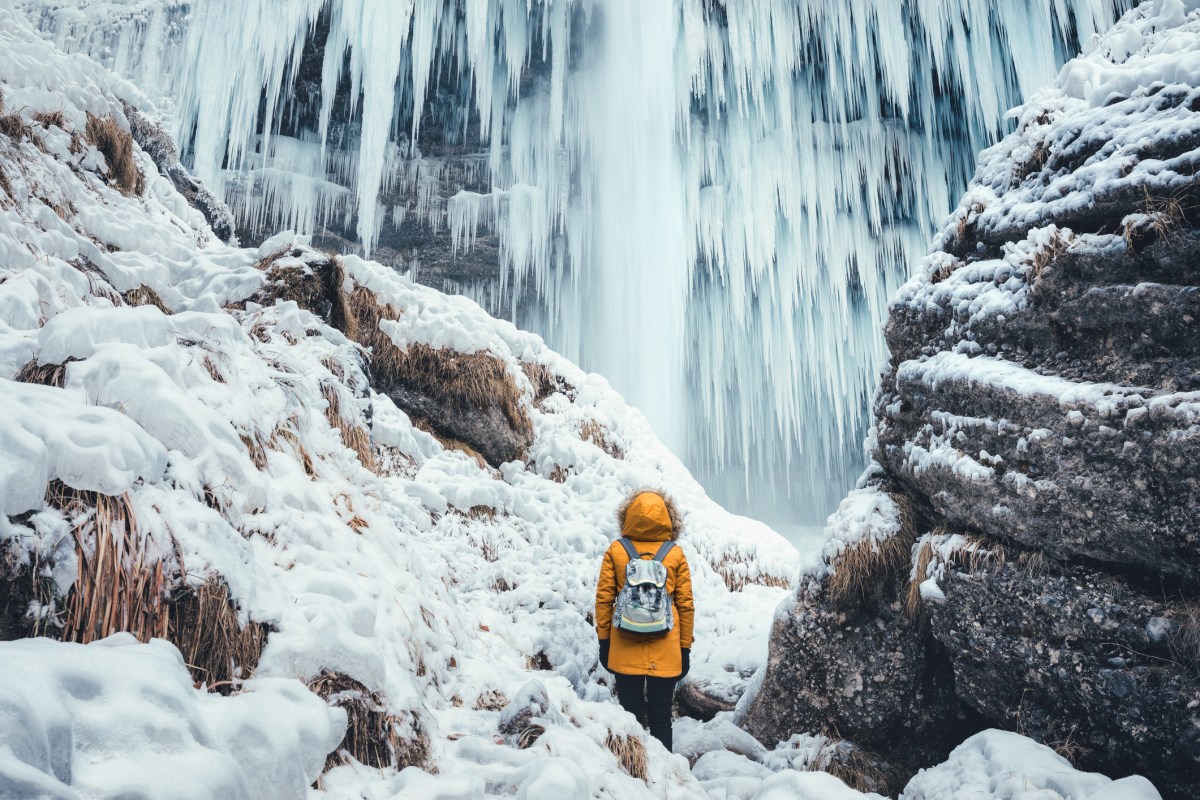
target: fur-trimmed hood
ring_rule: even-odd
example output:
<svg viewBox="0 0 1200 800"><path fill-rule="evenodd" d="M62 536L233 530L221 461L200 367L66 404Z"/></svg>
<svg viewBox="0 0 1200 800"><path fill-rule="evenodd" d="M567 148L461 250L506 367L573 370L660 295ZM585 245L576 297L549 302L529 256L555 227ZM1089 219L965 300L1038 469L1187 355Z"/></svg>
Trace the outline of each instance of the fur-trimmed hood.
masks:
<svg viewBox="0 0 1200 800"><path fill-rule="evenodd" d="M626 523L627 516L631 507L638 496L647 493L659 496L662 500L668 514L671 529L668 536L657 537L653 540L678 540L683 529L682 517L672 497L664 490L654 487L645 486L635 489L621 502L617 509L616 518L618 535L625 535Z"/></svg>

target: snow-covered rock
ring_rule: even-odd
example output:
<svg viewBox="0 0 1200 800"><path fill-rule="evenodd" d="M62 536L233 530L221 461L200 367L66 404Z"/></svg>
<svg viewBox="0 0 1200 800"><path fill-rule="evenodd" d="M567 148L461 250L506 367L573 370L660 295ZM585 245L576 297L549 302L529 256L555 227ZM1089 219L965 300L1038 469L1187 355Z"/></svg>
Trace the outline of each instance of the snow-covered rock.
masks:
<svg viewBox="0 0 1200 800"><path fill-rule="evenodd" d="M1149 0L1130 12L1085 54L1065 65L1055 84L1013 112L1017 130L980 156L976 176L917 274L893 299L886 333L892 356L876 397L871 470L832 518L823 560L806 568L795 600L776 618L768 669L744 719L747 728L766 743L799 732L839 733L911 772L936 761L964 736L988 725L1019 731L1071 755L1077 765L1117 776L1140 772L1171 797L1192 797L1200 764L1195 623L1200 537L1200 312L1200 5L1193 0ZM929 796L964 796L929 779L920 785ZM1094 790L1058 789L1060 796L1082 797Z"/></svg>

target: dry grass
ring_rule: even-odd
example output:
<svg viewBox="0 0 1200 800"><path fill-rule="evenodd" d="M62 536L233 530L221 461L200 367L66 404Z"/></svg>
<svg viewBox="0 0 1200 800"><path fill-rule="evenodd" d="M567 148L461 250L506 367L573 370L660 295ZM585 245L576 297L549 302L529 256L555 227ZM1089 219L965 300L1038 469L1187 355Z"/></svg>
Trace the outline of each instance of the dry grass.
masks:
<svg viewBox="0 0 1200 800"><path fill-rule="evenodd" d="M625 452L608 438L608 431L598 422L594 420L588 420L581 426L579 434L581 439L596 445L611 457L619 460L624 458Z"/></svg>
<svg viewBox="0 0 1200 800"><path fill-rule="evenodd" d="M509 700L503 692L495 689L492 689L480 694L473 707L475 710L492 711L498 711L504 708L508 704Z"/></svg>
<svg viewBox="0 0 1200 800"><path fill-rule="evenodd" d="M605 745L614 755L624 771L630 776L644 781L648 781L648 758L644 744L640 738L632 735L616 735L610 731L606 738Z"/></svg>
<svg viewBox="0 0 1200 800"><path fill-rule="evenodd" d="M927 539L922 544L915 558L915 576L909 585L904 606L905 613L911 619L916 617L919 612L921 606L920 585L928 578L928 568L934 557L934 553L931 541Z"/></svg>
<svg viewBox="0 0 1200 800"><path fill-rule="evenodd" d="M838 606L855 597L865 597L871 588L877 585L891 573L908 563L911 552L912 540L900 533L878 542L867 538L848 547L839 554L832 565L833 571L826 581L826 587L832 602Z"/></svg>
<svg viewBox="0 0 1200 800"><path fill-rule="evenodd" d="M515 431L526 434L532 432L532 424L521 402L521 394L501 358L484 352L467 354L444 348L434 348L424 344L414 344L402 352L393 345L381 361L379 349L373 349L373 364L384 369L384 375L431 399L452 413L462 413L474 408L498 407Z"/></svg>
<svg viewBox="0 0 1200 800"><path fill-rule="evenodd" d="M1015 167L1013 171L1013 187L1017 186L1031 176L1042 171L1046 164L1051 153L1050 147L1044 142L1039 142L1028 159Z"/></svg>
<svg viewBox="0 0 1200 800"><path fill-rule="evenodd" d="M60 510L71 520L77 545L78 571L76 581L68 592L61 636L62 640L87 643L121 632L130 632L142 641L168 635L167 583L162 561L146 559L143 534L139 529L128 495L111 496L88 491L75 490L56 480L47 489L46 502Z"/></svg>
<svg viewBox="0 0 1200 800"><path fill-rule="evenodd" d="M549 368L542 364L522 361L521 366L522 370L531 383L534 389L534 404L540 403L558 390L558 381L555 375Z"/></svg>
<svg viewBox="0 0 1200 800"><path fill-rule="evenodd" d="M985 210L985 205L978 203L972 205L968 212L961 217L957 222L956 227L956 239L960 242L965 242L966 238L971 226L971 217L976 216Z"/></svg>
<svg viewBox="0 0 1200 800"><path fill-rule="evenodd" d="M281 426L274 431L268 444L271 449L281 450L280 442L285 442L290 445L294 453L300 460L303 468L308 477L313 479L317 477L314 460L297 435L292 429L285 426Z"/></svg>
<svg viewBox="0 0 1200 800"><path fill-rule="evenodd" d="M15 112L7 115L0 113L0 134L9 138L15 142L19 142L28 137L31 132L28 125L19 113ZM4 109L0 107L0 112Z"/></svg>
<svg viewBox="0 0 1200 800"><path fill-rule="evenodd" d="M39 123L48 129L52 127L57 127L65 130L66 120L63 110L49 111L42 111L36 112L32 115L34 121Z"/></svg>
<svg viewBox="0 0 1200 800"><path fill-rule="evenodd" d="M468 354L445 348L434 348L425 344L414 344L402 351L380 327L380 322L399 320L400 312L388 305L379 303L377 296L366 288L358 286L348 293L342 291L343 281L341 266L335 263L335 284L338 288L339 310L344 331L349 338L370 350L377 381L384 384L397 383L432 400L452 413L461 413L474 408L498 407L515 430L521 433L532 432L532 424L521 402L521 394L514 379L509 375L504 361L486 351Z"/></svg>
<svg viewBox="0 0 1200 800"><path fill-rule="evenodd" d="M134 145L131 133L122 129L114 117L99 117L89 114L85 131L85 139L104 155L108 170L108 181L126 196L140 195L144 190L145 182L144 177L137 168L134 158Z"/></svg>
<svg viewBox="0 0 1200 800"><path fill-rule="evenodd" d="M39 365L36 359L28 362L19 369L13 379L18 382L27 383L59 388L65 388L66 365L79 359L69 358L62 364L51 364Z"/></svg>
<svg viewBox="0 0 1200 800"><path fill-rule="evenodd" d="M1200 601L1191 601L1184 606L1182 610L1173 615L1173 625L1169 635L1168 646L1173 659L1188 670L1200 674Z"/></svg>
<svg viewBox="0 0 1200 800"><path fill-rule="evenodd" d="M129 306L154 306L165 314L169 315L173 313L166 305L157 291L147 285L142 285L123 293L122 298Z"/></svg>
<svg viewBox="0 0 1200 800"><path fill-rule="evenodd" d="M1040 248L1034 253L1028 273L1028 281L1032 283L1038 280L1044 269L1055 261L1071 247L1071 240L1064 236L1063 231L1056 231L1049 243Z"/></svg>
<svg viewBox="0 0 1200 800"><path fill-rule="evenodd" d="M560 465L556 465L548 478L555 483L563 484L572 471Z"/></svg>
<svg viewBox="0 0 1200 800"><path fill-rule="evenodd" d="M863 793L875 792L889 796L902 786L906 776L891 765L848 742L842 741L833 741L825 746L817 758L809 767L814 770L826 772L838 778L849 787Z"/></svg>
<svg viewBox="0 0 1200 800"><path fill-rule="evenodd" d="M866 539L849 546L839 554L831 565L833 572L825 581L825 586L832 604L841 605L853 599L865 599L873 589L911 565L912 547L918 537L915 528L915 518L910 500L906 495L893 493L891 496L899 511L900 530L893 535L881 541Z"/></svg>
<svg viewBox="0 0 1200 800"><path fill-rule="evenodd" d="M218 578L211 578L195 589L185 589L175 595L170 604L169 638L180 650L196 684L206 684L209 690L229 694L243 681L253 676L270 631L267 625L255 622L241 623L225 582Z"/></svg>
<svg viewBox="0 0 1200 800"><path fill-rule="evenodd" d="M245 446L255 468L261 471L266 469L268 462L265 446L257 434L250 435L240 434L239 437Z"/></svg>
<svg viewBox="0 0 1200 800"><path fill-rule="evenodd" d="M348 724L344 739L326 761L325 770L347 763L349 756L367 766L378 768L394 767L398 771L410 766L428 768L430 760L430 739L418 717L389 713L382 697L377 693L369 691L363 684L341 673L324 671L309 683L309 688L329 703L346 711Z"/></svg>
<svg viewBox="0 0 1200 800"><path fill-rule="evenodd" d="M489 466L486 458L469 444L460 440L440 434L429 420L418 415L410 415L410 419L415 427L431 435L447 450L463 453L475 460L481 469L487 470Z"/></svg>
<svg viewBox="0 0 1200 800"><path fill-rule="evenodd" d="M215 382L223 384L227 382L223 374L215 362L208 353L201 359L204 366L209 375Z"/></svg>
<svg viewBox="0 0 1200 800"><path fill-rule="evenodd" d="M335 385L323 382L321 386L322 396L326 402L325 416L331 426L339 431L344 445L356 453L363 466L373 471L377 469L378 465L368 429L356 420L350 421L342 411L340 393Z"/></svg>
<svg viewBox="0 0 1200 800"><path fill-rule="evenodd" d="M1146 217L1136 221L1127 222L1123 225L1122 234L1127 247L1133 251L1142 240L1170 239L1183 228L1191 213L1196 211L1200 207L1188 193L1186 186L1168 195L1162 196L1151 195L1148 188L1143 187L1143 198L1138 205L1138 211Z"/></svg>
<svg viewBox="0 0 1200 800"><path fill-rule="evenodd" d="M938 284L948 279L958 268L962 266L962 262L956 259L951 262L941 266L930 275L930 284Z"/></svg>
<svg viewBox="0 0 1200 800"><path fill-rule="evenodd" d="M738 553L731 554L725 553L713 567L731 592L740 591L748 585L758 585L782 588L789 588L790 580L775 576L759 574L750 575L757 570L757 566L752 560L748 560Z"/></svg>

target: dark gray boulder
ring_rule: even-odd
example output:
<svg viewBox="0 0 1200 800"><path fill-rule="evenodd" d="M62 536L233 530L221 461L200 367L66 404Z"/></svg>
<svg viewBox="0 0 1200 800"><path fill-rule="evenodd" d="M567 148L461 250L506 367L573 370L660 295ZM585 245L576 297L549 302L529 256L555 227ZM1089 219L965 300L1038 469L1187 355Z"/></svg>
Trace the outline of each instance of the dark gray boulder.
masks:
<svg viewBox="0 0 1200 800"><path fill-rule="evenodd" d="M974 727L1005 727L1049 745L1084 769L1119 776L1140 772L1168 798L1193 798L1200 781L1200 234L1200 90L1185 71L1162 71L1172 47L1200 36L1200 17L1165 15L1160 4L1148 3L1131 12L1089 57L1065 68L1055 87L1018 112L1017 131L979 157L978 173L916 276L893 299L885 334L892 356L876 396L872 470L830 521L823 562L803 577L792 609L775 621L766 675L741 724L769 743L801 731L835 732L908 771L935 763Z"/></svg>

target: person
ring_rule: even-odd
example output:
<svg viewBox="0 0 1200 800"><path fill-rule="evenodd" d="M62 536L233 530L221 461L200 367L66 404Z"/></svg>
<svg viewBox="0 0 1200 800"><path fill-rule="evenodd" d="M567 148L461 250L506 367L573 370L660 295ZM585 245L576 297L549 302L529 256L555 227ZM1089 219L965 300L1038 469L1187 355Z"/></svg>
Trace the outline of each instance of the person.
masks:
<svg viewBox="0 0 1200 800"><path fill-rule="evenodd" d="M601 665L614 674L617 694L621 706L635 716L670 751L672 747L672 705L675 686L688 672L693 639L694 607L688 562L681 548L676 544L661 559L666 571L666 595L672 600L673 624L669 630L652 634L624 630L614 625L614 608L624 583L630 556L620 538L611 543L604 554L597 583L595 617ZM675 542L681 531L680 518L674 503L665 493L651 489L641 489L632 493L619 507L617 513L618 530L642 559L653 559L665 542Z"/></svg>

